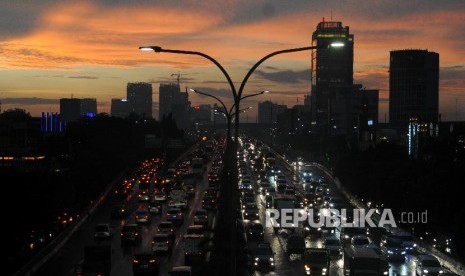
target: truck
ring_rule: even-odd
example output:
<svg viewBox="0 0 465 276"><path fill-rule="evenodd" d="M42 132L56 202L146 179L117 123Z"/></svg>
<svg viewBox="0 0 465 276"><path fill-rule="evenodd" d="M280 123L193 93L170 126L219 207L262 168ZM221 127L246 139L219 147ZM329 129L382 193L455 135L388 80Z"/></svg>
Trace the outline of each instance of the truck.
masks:
<svg viewBox="0 0 465 276"><path fill-rule="evenodd" d="M203 235L193 234L186 234L183 238L183 246L185 261L185 265L193 267L196 267L200 265L204 262L205 252L204 246L207 240Z"/></svg>
<svg viewBox="0 0 465 276"><path fill-rule="evenodd" d="M286 229L286 228L292 231L299 226L292 223L293 219L293 211L288 213L289 218L290 219L285 221L290 225L286 227L285 228L282 224L283 221L281 220L282 216L282 210L284 209L288 210L293 209L291 210L295 209L295 197L294 197L290 195L282 195L274 194L276 195L272 195L272 208L278 210L279 214L279 218L274 220L271 220L271 223L275 231L277 231L280 229Z"/></svg>
<svg viewBox="0 0 465 276"><path fill-rule="evenodd" d="M194 174L198 177L202 177L202 176L204 172L204 162L203 158L193 158L191 162L191 164L190 173Z"/></svg>
<svg viewBox="0 0 465 276"><path fill-rule="evenodd" d="M329 275L330 261L330 257L329 253L327 249L319 248L306 248L304 255L304 275Z"/></svg>
<svg viewBox="0 0 465 276"><path fill-rule="evenodd" d="M344 251L344 276L371 275L389 275L389 266L388 262L385 257L377 252L372 248L358 248L347 246Z"/></svg>
<svg viewBox="0 0 465 276"><path fill-rule="evenodd" d="M89 245L84 247L84 259L82 263L76 268L76 276L96 276L98 275L103 276L110 276L111 268L111 257L112 253L110 245Z"/></svg>

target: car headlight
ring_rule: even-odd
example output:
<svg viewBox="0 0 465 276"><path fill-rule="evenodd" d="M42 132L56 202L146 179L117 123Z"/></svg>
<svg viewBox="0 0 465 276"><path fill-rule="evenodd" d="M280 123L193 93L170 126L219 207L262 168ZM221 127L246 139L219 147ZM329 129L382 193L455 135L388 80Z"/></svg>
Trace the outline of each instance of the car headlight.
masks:
<svg viewBox="0 0 465 276"><path fill-rule="evenodd" d="M268 259L272 262L275 260L273 259L275 258L271 257Z"/></svg>
<svg viewBox="0 0 465 276"><path fill-rule="evenodd" d="M255 261L259 261L259 258L257 257L256 256Z"/></svg>
<svg viewBox="0 0 465 276"><path fill-rule="evenodd" d="M439 273L442 274L445 272L442 270L440 270Z"/></svg>
<svg viewBox="0 0 465 276"><path fill-rule="evenodd" d="M306 271L309 271L310 269L310 267L306 265L304 267Z"/></svg>
<svg viewBox="0 0 465 276"><path fill-rule="evenodd" d="M389 250L388 251L387 250L388 254L393 254L393 251Z"/></svg>
<svg viewBox="0 0 465 276"><path fill-rule="evenodd" d="M423 269L423 271L426 275L429 271L425 269L424 271Z"/></svg>
<svg viewBox="0 0 465 276"><path fill-rule="evenodd" d="M323 268L322 271L325 272L327 271L327 268Z"/></svg>
<svg viewBox="0 0 465 276"><path fill-rule="evenodd" d="M388 275L388 271L384 271L383 274L384 275Z"/></svg>

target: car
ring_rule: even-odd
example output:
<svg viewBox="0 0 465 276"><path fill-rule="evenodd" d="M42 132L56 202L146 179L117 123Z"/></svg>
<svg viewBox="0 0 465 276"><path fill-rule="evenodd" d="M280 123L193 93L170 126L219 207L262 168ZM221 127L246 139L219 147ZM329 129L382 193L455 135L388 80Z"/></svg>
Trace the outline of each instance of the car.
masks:
<svg viewBox="0 0 465 276"><path fill-rule="evenodd" d="M136 214L135 219L138 224L149 224L151 221L151 216L148 210L146 209L140 209L136 211Z"/></svg>
<svg viewBox="0 0 465 276"><path fill-rule="evenodd" d="M250 204L246 205L243 211L243 215L245 220L254 220L259 219L259 211L255 203Z"/></svg>
<svg viewBox="0 0 465 276"><path fill-rule="evenodd" d="M324 248L326 248L329 252L330 256L334 257L338 257L338 258L342 257L343 253L343 249L342 245L340 241L336 236L332 235L333 236L327 236L324 241Z"/></svg>
<svg viewBox="0 0 465 276"><path fill-rule="evenodd" d="M392 261L396 260L403 261L405 260L405 255L406 253L402 245L402 241L395 238L389 237L386 240L380 243L380 249L382 253L386 258L387 260Z"/></svg>
<svg viewBox="0 0 465 276"><path fill-rule="evenodd" d="M304 275L329 275L330 261L330 257L327 249L317 248L307 248L304 255Z"/></svg>
<svg viewBox="0 0 465 276"><path fill-rule="evenodd" d="M138 197L139 201L144 202L146 202L150 200L149 194L148 190L139 190L139 192Z"/></svg>
<svg viewBox="0 0 465 276"><path fill-rule="evenodd" d="M435 257L431 255L424 254L418 256L418 259L416 267L416 275L418 276L422 276L441 275L445 272L444 271L436 257Z"/></svg>
<svg viewBox="0 0 465 276"><path fill-rule="evenodd" d="M414 240L413 235L408 232L398 229L392 229L390 233L389 234L390 236L399 240L402 242L402 246L406 254L411 254L415 252L416 250L417 245Z"/></svg>
<svg viewBox="0 0 465 276"><path fill-rule="evenodd" d="M115 219L119 219L124 218L127 216L127 210L125 205L114 205L111 212L111 217Z"/></svg>
<svg viewBox="0 0 465 276"><path fill-rule="evenodd" d="M215 209L217 206L217 202L216 197L215 197L211 195L204 195L203 199L202 200L202 208L205 209L212 210L210 209Z"/></svg>
<svg viewBox="0 0 465 276"><path fill-rule="evenodd" d="M295 194L295 187L287 186L284 191L285 196L286 195L290 195L294 196Z"/></svg>
<svg viewBox="0 0 465 276"><path fill-rule="evenodd" d="M157 233L162 233L167 234L172 238L174 238L174 234L175 228L173 224L173 222L169 221L164 221L159 223L157 229Z"/></svg>
<svg viewBox="0 0 465 276"><path fill-rule="evenodd" d="M169 276L191 276L192 274L192 267L190 266L176 266L178 267L173 267L168 273Z"/></svg>
<svg viewBox="0 0 465 276"><path fill-rule="evenodd" d="M194 225L202 225L206 227L207 227L209 223L208 220L208 213L206 210L202 209L199 209L194 212Z"/></svg>
<svg viewBox="0 0 465 276"><path fill-rule="evenodd" d="M356 235L352 237L351 242L351 246L355 248L365 247L369 245L370 243L370 242L369 238L365 235Z"/></svg>
<svg viewBox="0 0 465 276"><path fill-rule="evenodd" d="M256 204L256 200L254 196L246 196L241 199L241 208L244 209L245 209L247 205Z"/></svg>
<svg viewBox="0 0 465 276"><path fill-rule="evenodd" d="M304 236L303 236L299 234L293 234L288 237L287 242L287 247L286 245L288 257L292 254L299 254L303 255L305 252L306 245Z"/></svg>
<svg viewBox="0 0 465 276"><path fill-rule="evenodd" d="M190 184L185 184L183 187L183 188L187 195L187 198L193 198L195 195L195 189L194 185Z"/></svg>
<svg viewBox="0 0 465 276"><path fill-rule="evenodd" d="M264 237L264 230L263 226L258 219L254 221L252 221L246 225L246 232L247 238L248 240L263 241Z"/></svg>
<svg viewBox="0 0 465 276"><path fill-rule="evenodd" d="M278 180L276 184L278 194L279 193L284 193L287 187L287 181L285 180Z"/></svg>
<svg viewBox="0 0 465 276"><path fill-rule="evenodd" d="M184 217L182 212L180 208L171 208L167 210L166 215L166 220L169 221L170 221L176 224L182 224L184 221Z"/></svg>
<svg viewBox="0 0 465 276"><path fill-rule="evenodd" d="M275 266L274 253L269 243L257 243L255 247L251 250L251 258L253 262L254 271L255 270L274 270Z"/></svg>
<svg viewBox="0 0 465 276"><path fill-rule="evenodd" d="M184 238L191 237L203 238L205 234L205 227L202 225L190 225L186 230L186 235L185 233Z"/></svg>
<svg viewBox="0 0 465 276"><path fill-rule="evenodd" d="M348 244L350 243L353 236L360 235L366 235L367 233L367 228L361 227L342 227L341 230L341 241L343 245Z"/></svg>
<svg viewBox="0 0 465 276"><path fill-rule="evenodd" d="M162 213L162 204L159 202L155 201L151 201L149 204L148 209L150 213L150 214L154 214L158 215Z"/></svg>
<svg viewBox="0 0 465 276"><path fill-rule="evenodd" d="M157 202L165 202L167 198L165 193L160 191L159 191L154 194L153 200Z"/></svg>
<svg viewBox="0 0 465 276"><path fill-rule="evenodd" d="M94 237L95 240L108 240L112 238L113 236L113 231L110 226L109 224L97 224L95 228L95 232Z"/></svg>
<svg viewBox="0 0 465 276"><path fill-rule="evenodd" d="M120 233L122 243L140 243L141 241L142 235L140 227L136 224L124 224L121 230L121 235Z"/></svg>
<svg viewBox="0 0 465 276"><path fill-rule="evenodd" d="M259 190L261 194L265 195L268 188L271 188L271 184L267 181L261 181L259 186Z"/></svg>
<svg viewBox="0 0 465 276"><path fill-rule="evenodd" d="M241 190L248 189L253 189L252 184L250 180L244 179L239 182L239 186Z"/></svg>
<svg viewBox="0 0 465 276"><path fill-rule="evenodd" d="M158 275L159 271L159 265L155 258L154 254L151 252L141 252L143 253L138 253L134 255L133 264L133 274L136 275L149 274L154 275Z"/></svg>
<svg viewBox="0 0 465 276"><path fill-rule="evenodd" d="M166 254L170 253L172 249L173 244L172 246L173 241L169 234L159 233L161 234L156 233L158 234L155 234L152 240L152 249L153 253L157 254L157 255L161 253L166 253Z"/></svg>
<svg viewBox="0 0 465 276"><path fill-rule="evenodd" d="M186 210L188 208L188 204L186 200L176 199L178 200L170 200L168 204L169 207L172 208L180 208L182 210Z"/></svg>

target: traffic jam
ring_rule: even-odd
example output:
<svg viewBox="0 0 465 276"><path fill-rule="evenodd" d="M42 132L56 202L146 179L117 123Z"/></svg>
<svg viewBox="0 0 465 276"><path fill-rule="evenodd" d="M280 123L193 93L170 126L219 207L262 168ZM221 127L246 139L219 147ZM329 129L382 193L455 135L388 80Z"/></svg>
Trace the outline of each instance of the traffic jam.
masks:
<svg viewBox="0 0 465 276"><path fill-rule="evenodd" d="M242 138L237 153L237 162L239 179L238 186L241 192L241 219L243 235L247 240L247 265L251 275L453 275L443 268L435 256L427 254L418 248L414 238L410 233L399 228L381 227L344 227L322 224L319 228L309 224L308 220L282 225L279 220L270 220L269 211L279 211L285 209L295 209L314 219L316 223L326 214L337 215L330 212L341 210L346 210L341 217L337 211L340 220L350 223L354 221L355 209L337 188L331 175L321 169L303 161L289 162L260 141Z"/></svg>
<svg viewBox="0 0 465 276"><path fill-rule="evenodd" d="M82 262L76 266L76 275L201 275L207 268L211 252L221 174L224 145L223 141L208 140L196 145L172 166L168 165L160 158L154 158L143 162L131 177L125 178L113 191L113 200L115 204L111 207L111 214L106 221L97 222L94 229L94 242L84 245L84 256Z"/></svg>

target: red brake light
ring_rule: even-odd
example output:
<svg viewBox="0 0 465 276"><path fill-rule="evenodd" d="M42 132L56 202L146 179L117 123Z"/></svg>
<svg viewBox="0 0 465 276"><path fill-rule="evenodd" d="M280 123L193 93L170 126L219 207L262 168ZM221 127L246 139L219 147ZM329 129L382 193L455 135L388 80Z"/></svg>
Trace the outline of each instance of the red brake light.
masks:
<svg viewBox="0 0 465 276"><path fill-rule="evenodd" d="M132 261L135 263L139 263L139 260L135 259Z"/></svg>
<svg viewBox="0 0 465 276"><path fill-rule="evenodd" d="M150 259L149 263L150 262L151 263L155 263L155 259Z"/></svg>

